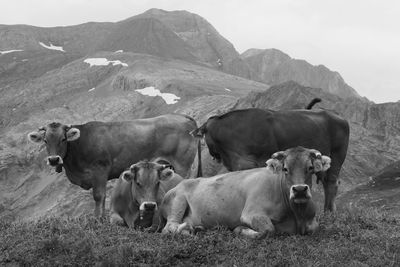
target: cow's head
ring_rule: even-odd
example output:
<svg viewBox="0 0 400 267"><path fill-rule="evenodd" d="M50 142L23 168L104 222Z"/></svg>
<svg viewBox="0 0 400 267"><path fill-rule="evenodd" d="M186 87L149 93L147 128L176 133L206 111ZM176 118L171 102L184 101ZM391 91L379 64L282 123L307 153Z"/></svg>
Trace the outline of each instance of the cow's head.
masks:
<svg viewBox="0 0 400 267"><path fill-rule="evenodd" d="M80 136L80 130L60 123L54 122L42 127L38 129L40 130L29 133L28 136L29 140L35 143L45 143L48 154L48 157L46 158L47 164L51 166L56 167L57 172L61 172L62 168L63 160L67 152L67 142L73 141L77 140Z"/></svg>
<svg viewBox="0 0 400 267"><path fill-rule="evenodd" d="M160 181L170 179L174 173L172 165L168 161L162 160L158 160L153 162L145 161L141 161L137 163L132 165L128 171L126 171L122 174L122 178L127 181L131 182L131 188L133 200L139 207L141 218L144 213L153 212L157 209L157 199Z"/></svg>
<svg viewBox="0 0 400 267"><path fill-rule="evenodd" d="M307 203L311 197L312 175L315 173L328 170L330 166L331 159L327 156L322 155L320 152L314 149L308 149L301 147L295 147L287 150L274 153L267 162L267 167L271 169L275 172L284 175L286 183L289 188L289 200L296 204Z"/></svg>

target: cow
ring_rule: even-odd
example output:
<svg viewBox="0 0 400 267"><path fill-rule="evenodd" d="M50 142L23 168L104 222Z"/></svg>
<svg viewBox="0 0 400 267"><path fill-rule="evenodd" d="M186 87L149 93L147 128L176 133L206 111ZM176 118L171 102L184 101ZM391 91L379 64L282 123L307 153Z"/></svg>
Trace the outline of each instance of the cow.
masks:
<svg viewBox="0 0 400 267"><path fill-rule="evenodd" d="M192 233L196 229L208 229L217 226L225 226L238 234L253 238L260 238L268 234L279 232L294 234L305 234L312 233L318 229L318 223L316 219L316 207L313 202L311 192L312 174L326 171L330 166L330 158L323 155L317 150L300 147L296 147L274 153L267 162L267 167L257 168L221 174L210 178L201 178L184 180L165 195L160 212L163 225L162 233Z"/></svg>
<svg viewBox="0 0 400 267"><path fill-rule="evenodd" d="M68 179L73 183L87 190L93 187L93 197L95 201L95 217L103 217L105 212L106 185L108 180L118 178L121 173L134 162L157 157L161 157L169 161L175 168L177 173L184 177L188 174L196 153L196 147L199 149L198 140L189 133L197 128L196 122L189 116L174 114L169 114L156 117L120 122L104 122L94 121L79 125L68 126L55 121L36 131L28 134L29 139L35 143L45 143L48 154L47 164L53 167L60 173L64 167Z"/></svg>
<svg viewBox="0 0 400 267"><path fill-rule="evenodd" d="M144 228L152 226L155 231L157 229L159 220L158 212L158 208L165 194L184 179L173 171L174 167L167 161L163 159L157 159L153 161L144 160L134 164L126 171L121 174L112 192L110 207L111 212L110 223L124 225L134 228L139 226Z"/></svg>
<svg viewBox="0 0 400 267"><path fill-rule="evenodd" d="M346 156L349 139L349 125L347 121L333 112L325 110L308 110L304 109L294 110L283 110L277 111L251 108L249 109L234 110L219 116L210 117L201 127L195 130L193 134L199 137L204 137L211 156L218 162L222 162L228 171L243 170L263 166L266 160L275 152L298 146L315 148L332 159L331 167L326 173L322 172L317 174L317 182L322 180L325 196L324 211L336 211L335 201L339 182L339 173Z"/></svg>

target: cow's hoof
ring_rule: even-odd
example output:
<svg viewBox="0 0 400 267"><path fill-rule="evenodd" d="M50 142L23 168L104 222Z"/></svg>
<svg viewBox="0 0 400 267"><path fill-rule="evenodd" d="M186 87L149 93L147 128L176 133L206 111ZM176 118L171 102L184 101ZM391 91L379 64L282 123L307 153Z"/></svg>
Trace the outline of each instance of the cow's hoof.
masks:
<svg viewBox="0 0 400 267"><path fill-rule="evenodd" d="M124 220L118 215L116 214L112 214L110 217L110 223L116 225L120 226L124 226L125 224Z"/></svg>

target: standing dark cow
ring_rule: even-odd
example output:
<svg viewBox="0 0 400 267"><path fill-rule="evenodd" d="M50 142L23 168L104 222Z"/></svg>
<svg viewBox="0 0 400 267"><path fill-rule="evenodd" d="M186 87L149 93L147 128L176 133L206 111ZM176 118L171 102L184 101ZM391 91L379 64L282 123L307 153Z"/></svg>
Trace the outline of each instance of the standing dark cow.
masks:
<svg viewBox="0 0 400 267"><path fill-rule="evenodd" d="M325 211L332 211L336 209L334 201L337 194L339 173L346 156L349 138L349 125L347 121L332 112L322 110L318 111L306 110L288 110L276 111L251 108L253 109L235 110L222 115L209 118L206 123L192 134L199 136L204 136L210 153L218 162L222 162L229 171L242 170L264 166L267 159L275 152L298 146L313 148L332 158L331 168L325 173L317 173L317 179L322 180L325 194Z"/></svg>
<svg viewBox="0 0 400 267"><path fill-rule="evenodd" d="M106 185L108 180L116 178L131 164L147 158L161 157L169 161L174 166L177 173L185 178L196 155L197 140L189 133L197 128L195 121L190 117L176 114L169 114L157 117L123 122L91 122L81 125L68 126L55 122L41 128L37 132L33 132L28 135L30 140L36 143L45 142L48 154L47 161L48 165L55 167L57 172L61 172L63 166L69 180L74 184L78 185L87 190L93 187L93 197L95 201L95 217L103 216L105 211Z"/></svg>
<svg viewBox="0 0 400 267"><path fill-rule="evenodd" d="M163 199L165 193L182 181L184 179L178 174L174 173L172 165L169 162L162 159L158 159L153 161L141 161L132 165L129 169L121 174L112 192L110 208L111 212L110 221L111 223L127 225L129 227L133 227L137 226L146 227L154 226L156 231L159 222L158 207Z"/></svg>

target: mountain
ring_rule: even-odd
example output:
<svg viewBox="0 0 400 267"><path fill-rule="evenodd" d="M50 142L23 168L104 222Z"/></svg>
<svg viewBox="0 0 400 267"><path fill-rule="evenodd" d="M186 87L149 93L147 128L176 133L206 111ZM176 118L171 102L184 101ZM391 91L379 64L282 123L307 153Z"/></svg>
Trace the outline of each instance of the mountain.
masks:
<svg viewBox="0 0 400 267"><path fill-rule="evenodd" d="M231 74L247 78L250 78L250 71L246 63L241 59L239 54L231 43L218 33L214 27L203 18L195 14L185 11L175 11L169 12L158 9L152 9L138 16L140 17L145 17L156 18L166 25L189 46L191 51L200 61L205 62L210 66Z"/></svg>
<svg viewBox="0 0 400 267"><path fill-rule="evenodd" d="M314 66L303 60L293 59L288 55L276 49L249 49L242 54L241 57L250 67L253 79L259 81L272 85L280 84L287 81L292 80L304 86L309 86L315 88L320 88L327 92L337 95L343 98L348 98L353 97L360 98L357 92L345 82L338 72L334 72L322 65Z"/></svg>
<svg viewBox="0 0 400 267"><path fill-rule="evenodd" d="M331 91L322 86L305 86L293 81L304 74L304 68L293 68L289 74L283 69L275 68L275 77L286 77L280 84L261 79L262 71L258 71L260 77L255 80L248 79L257 73L253 68L266 65L251 63L264 61L263 54L255 50L240 56L229 41L224 38L205 20L199 16L185 11L167 11L152 9L144 13L116 23L87 23L75 26L43 28L26 25L0 25L0 218L12 220L19 218L25 219L45 215L68 215L73 216L92 211L93 200L90 193L70 183L64 173L58 174L45 164L46 151L44 147L29 143L26 134L49 122L58 121L67 124L79 124L94 120L108 121L137 119L173 112L187 114L195 118L199 126L211 116L222 114L233 109L253 107L276 109L302 108L315 96L324 100L314 108L330 109L348 119L351 126L351 142L345 166L342 172L342 191L350 192L360 184L365 182L378 171L400 158L400 134L398 125L400 110L400 102L377 105L345 88ZM203 143L202 159L206 177L225 170L220 165L213 161ZM273 62L287 61L290 66L294 61L277 52ZM332 84L330 71L320 76L321 84ZM166 101L165 94L175 97L174 103ZM108 185L108 197L113 184L112 180ZM147 92L157 92L157 96L149 96Z"/></svg>
<svg viewBox="0 0 400 267"><path fill-rule="evenodd" d="M250 73L248 66L242 59L231 43L221 36L212 25L199 16L185 11L177 11L169 12L158 9L152 9L144 13L116 23L87 23L75 26L42 28L26 25L0 25L0 51L21 50L25 51L42 50L47 49L42 45L62 47L66 53L76 54L82 56L92 53L103 51L115 51L122 50L126 52L144 53L162 57L200 63L219 70L249 79Z"/></svg>

